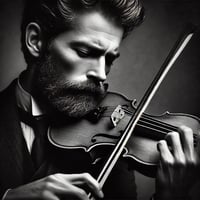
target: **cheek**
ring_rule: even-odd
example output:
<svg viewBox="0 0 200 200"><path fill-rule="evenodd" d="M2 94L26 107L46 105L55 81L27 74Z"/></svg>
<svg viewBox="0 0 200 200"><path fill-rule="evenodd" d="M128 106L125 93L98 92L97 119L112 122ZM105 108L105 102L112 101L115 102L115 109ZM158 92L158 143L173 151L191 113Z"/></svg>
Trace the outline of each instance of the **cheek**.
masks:
<svg viewBox="0 0 200 200"><path fill-rule="evenodd" d="M58 72L63 74L69 80L81 80L85 79L87 71L89 67L89 63L79 57L75 51L69 48L59 46L59 48L52 48L50 54L51 52L52 59L54 60L56 69Z"/></svg>

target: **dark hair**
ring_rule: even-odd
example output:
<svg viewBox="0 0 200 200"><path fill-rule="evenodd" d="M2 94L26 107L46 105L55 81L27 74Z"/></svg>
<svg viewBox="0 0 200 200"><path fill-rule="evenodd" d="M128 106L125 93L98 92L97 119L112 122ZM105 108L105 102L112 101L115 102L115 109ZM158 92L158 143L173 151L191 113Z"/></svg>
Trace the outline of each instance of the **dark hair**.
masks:
<svg viewBox="0 0 200 200"><path fill-rule="evenodd" d="M35 22L39 24L41 28L47 43L56 36L56 35L73 27L73 23L76 16L82 12L87 12L95 9L101 12L106 16L111 17L114 21L122 26L124 30L123 38L125 38L128 34L134 27L139 25L143 20L144 14L144 10L138 0L25 0L25 5L23 14L22 18L21 29L21 39L22 49L26 62L30 63L33 59L26 47L25 42L25 34L27 25L31 22Z"/></svg>

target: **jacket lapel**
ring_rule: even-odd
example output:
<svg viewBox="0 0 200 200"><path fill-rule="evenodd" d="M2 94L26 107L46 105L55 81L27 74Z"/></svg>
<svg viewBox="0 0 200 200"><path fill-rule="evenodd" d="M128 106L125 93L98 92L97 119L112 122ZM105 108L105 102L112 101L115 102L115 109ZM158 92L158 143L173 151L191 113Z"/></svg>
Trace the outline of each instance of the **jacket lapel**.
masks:
<svg viewBox="0 0 200 200"><path fill-rule="evenodd" d="M22 132L19 119L17 107L16 102L15 91L16 83L16 79L5 91L1 93L0 100L0 111L1 115L0 124L0 169L1 177L3 177L4 185L8 187L13 187L25 183L30 177L33 174L34 170L30 155L27 148ZM8 176L11 177L13 178L8 178Z"/></svg>

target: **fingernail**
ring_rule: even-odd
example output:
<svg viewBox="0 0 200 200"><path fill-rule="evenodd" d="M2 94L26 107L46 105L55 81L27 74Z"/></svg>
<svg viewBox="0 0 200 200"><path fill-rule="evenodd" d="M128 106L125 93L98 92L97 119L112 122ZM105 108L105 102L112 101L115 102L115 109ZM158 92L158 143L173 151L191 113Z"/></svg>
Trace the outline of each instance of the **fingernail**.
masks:
<svg viewBox="0 0 200 200"><path fill-rule="evenodd" d="M104 196L104 194L102 190L100 190L99 195L100 193L100 198L103 198Z"/></svg>

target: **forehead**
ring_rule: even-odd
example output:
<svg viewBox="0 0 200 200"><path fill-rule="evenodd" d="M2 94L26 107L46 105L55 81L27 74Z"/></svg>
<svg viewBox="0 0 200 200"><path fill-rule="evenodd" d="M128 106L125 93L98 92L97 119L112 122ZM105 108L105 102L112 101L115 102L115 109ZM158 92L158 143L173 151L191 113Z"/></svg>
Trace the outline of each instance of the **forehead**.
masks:
<svg viewBox="0 0 200 200"><path fill-rule="evenodd" d="M75 41L88 43L99 48L111 49L113 50L118 49L122 39L123 33L123 28L117 25L110 19L105 17L99 12L95 11L95 12L80 14L76 17L74 28L70 31L64 32L64 33L60 35L60 40L61 38L63 39L67 42Z"/></svg>

